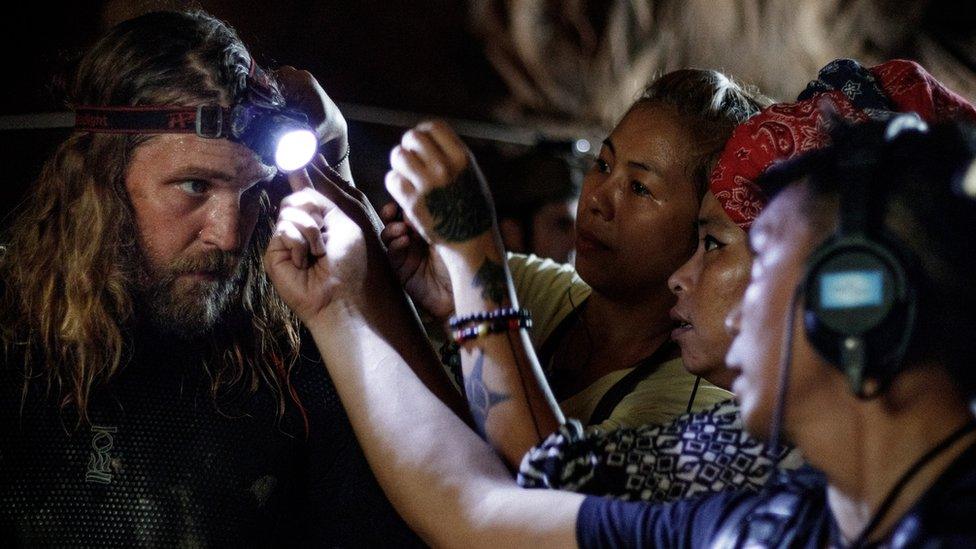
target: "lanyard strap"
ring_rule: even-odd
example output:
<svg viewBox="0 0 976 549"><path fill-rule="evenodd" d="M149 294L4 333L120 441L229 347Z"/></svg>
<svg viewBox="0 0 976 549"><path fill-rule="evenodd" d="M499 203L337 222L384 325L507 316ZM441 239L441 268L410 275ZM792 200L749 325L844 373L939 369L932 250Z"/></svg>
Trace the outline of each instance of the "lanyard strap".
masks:
<svg viewBox="0 0 976 549"><path fill-rule="evenodd" d="M850 547L863 547L867 542L870 535L890 510L907 483L920 472L923 467L950 448L957 441L976 429L976 422L969 421L948 436L913 463L898 480L883 501L869 523Z"/></svg>

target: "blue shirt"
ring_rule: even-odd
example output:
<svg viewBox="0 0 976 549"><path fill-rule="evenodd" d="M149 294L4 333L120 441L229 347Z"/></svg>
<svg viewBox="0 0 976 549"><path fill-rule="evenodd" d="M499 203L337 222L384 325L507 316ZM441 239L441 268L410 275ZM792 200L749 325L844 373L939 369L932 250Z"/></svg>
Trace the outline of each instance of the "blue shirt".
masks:
<svg viewBox="0 0 976 549"><path fill-rule="evenodd" d="M664 505L620 501L592 496L585 499L577 519L577 539L581 547L735 547L746 546L819 548L827 545L844 546L826 501L826 480L823 474L809 467L783 472L760 493L742 492L725 492ZM882 544L893 547L976 547L976 445L964 452L897 523Z"/></svg>

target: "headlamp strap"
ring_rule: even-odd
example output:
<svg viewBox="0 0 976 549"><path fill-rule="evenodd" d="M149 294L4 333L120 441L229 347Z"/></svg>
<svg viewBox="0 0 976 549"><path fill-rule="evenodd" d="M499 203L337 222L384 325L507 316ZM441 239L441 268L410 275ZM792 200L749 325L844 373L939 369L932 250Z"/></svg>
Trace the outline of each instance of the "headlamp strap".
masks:
<svg viewBox="0 0 976 549"><path fill-rule="evenodd" d="M75 109L75 131L84 131L96 133L139 134L186 133L208 138L218 138L225 137L230 133L227 129L231 120L230 110L216 105L205 105L197 107L135 106L118 107L80 106Z"/></svg>

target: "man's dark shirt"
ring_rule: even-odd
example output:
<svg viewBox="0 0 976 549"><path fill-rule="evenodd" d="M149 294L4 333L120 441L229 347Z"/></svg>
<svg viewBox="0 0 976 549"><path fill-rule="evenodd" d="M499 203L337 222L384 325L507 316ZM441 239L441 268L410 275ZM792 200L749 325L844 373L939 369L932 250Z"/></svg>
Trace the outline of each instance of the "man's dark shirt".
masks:
<svg viewBox="0 0 976 549"><path fill-rule="evenodd" d="M95 391L89 405L90 423L79 425L73 408L60 409L55 394L47 395L44 380L32 382L22 409L22 359L6 360L0 377L0 535L18 545L103 546L249 546L292 545L335 546L416 545L420 543L387 502L370 471L333 386L315 350L305 350L292 380L309 417L308 435L294 406L278 422L274 398L264 389L253 395L222 396L217 407L199 357L171 340L143 337L133 358L111 382Z"/></svg>
<svg viewBox="0 0 976 549"><path fill-rule="evenodd" d="M577 539L581 547L792 547L813 548L845 546L826 503L826 478L820 473L808 467L783 474L762 492L728 492L656 506L638 502L626 502L590 496L584 500L577 521ZM939 479L899 521L880 545L887 547L976 547L976 445L965 451L943 474Z"/></svg>

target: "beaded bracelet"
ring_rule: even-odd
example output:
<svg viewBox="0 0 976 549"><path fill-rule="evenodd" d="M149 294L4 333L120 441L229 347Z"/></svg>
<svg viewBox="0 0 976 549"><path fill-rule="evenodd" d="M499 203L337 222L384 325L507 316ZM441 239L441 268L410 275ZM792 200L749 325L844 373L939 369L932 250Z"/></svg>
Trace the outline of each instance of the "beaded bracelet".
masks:
<svg viewBox="0 0 976 549"><path fill-rule="evenodd" d="M491 334L501 333L518 330L522 328L532 328L532 322L531 317L519 317L497 318L464 327L453 331L453 340L459 344Z"/></svg>
<svg viewBox="0 0 976 549"><path fill-rule="evenodd" d="M335 170L337 170L342 164L344 162L349 158L351 151L351 146L347 146L347 148L343 155L334 162L330 162L326 159L326 165Z"/></svg>
<svg viewBox="0 0 976 549"><path fill-rule="evenodd" d="M482 311L459 317L453 315L449 320L449 327L455 330L468 324L480 323L497 319L507 320L511 318L522 319L532 319L529 310L511 307L506 308L501 308L490 311Z"/></svg>
<svg viewBox="0 0 976 549"><path fill-rule="evenodd" d="M347 148L347 152L344 156L339 162L334 165L330 165L326 160L325 166L325 170L322 172L328 172L327 175L330 175L338 180L345 185L349 187L355 187L354 183L343 178L341 174L338 170L339 165L348 157L349 153Z"/></svg>

